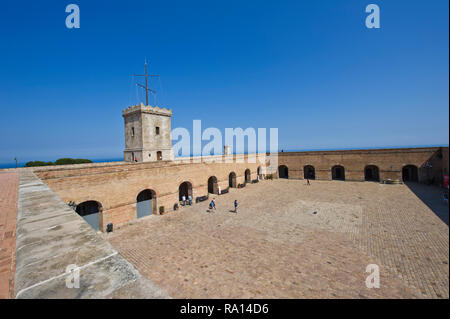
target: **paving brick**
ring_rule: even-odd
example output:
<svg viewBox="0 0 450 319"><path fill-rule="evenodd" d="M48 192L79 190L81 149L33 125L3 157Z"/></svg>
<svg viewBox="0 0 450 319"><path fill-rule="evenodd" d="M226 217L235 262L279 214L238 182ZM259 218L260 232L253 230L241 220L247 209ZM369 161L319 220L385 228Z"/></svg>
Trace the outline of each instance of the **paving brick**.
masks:
<svg viewBox="0 0 450 319"><path fill-rule="evenodd" d="M161 216L149 216L104 236L144 275L177 298L449 298L449 234L447 225L405 185L385 185L368 182L313 181L312 186L306 186L304 181L277 180L251 185L242 190L232 189L229 194L216 197L217 210L209 213L205 202ZM365 285L367 264L378 264L381 275L380 289L368 289ZM234 199L239 201L239 214L231 213ZM433 191L430 186L421 186L424 192Z"/></svg>
<svg viewBox="0 0 450 319"><path fill-rule="evenodd" d="M10 299L14 294L13 289L15 246L15 234L17 215L18 185L18 172L0 172L0 248L0 299Z"/></svg>

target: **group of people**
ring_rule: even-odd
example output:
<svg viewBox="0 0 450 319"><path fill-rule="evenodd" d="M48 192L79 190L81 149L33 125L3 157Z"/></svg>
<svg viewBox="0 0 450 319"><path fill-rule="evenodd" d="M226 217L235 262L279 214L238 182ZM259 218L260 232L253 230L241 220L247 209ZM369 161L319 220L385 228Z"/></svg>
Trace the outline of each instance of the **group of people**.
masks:
<svg viewBox="0 0 450 319"><path fill-rule="evenodd" d="M188 203L187 201L188 205L190 205L191 207L192 203L192 196L190 195L188 195ZM182 205L185 206L186 206L186 197L184 194L182 197Z"/></svg>
<svg viewBox="0 0 450 319"><path fill-rule="evenodd" d="M186 196L184 195L182 195L182 206L186 206L186 204L190 206L192 205L192 196L190 195L189 194L186 202ZM212 199L209 205L209 208L212 209L216 210L216 206L215 199ZM238 203L236 199L234 202L234 212L237 213L237 211Z"/></svg>
<svg viewBox="0 0 450 319"><path fill-rule="evenodd" d="M209 209L216 210L216 206L215 199L212 199L209 205ZM237 213L238 202L236 199L234 202L234 213Z"/></svg>

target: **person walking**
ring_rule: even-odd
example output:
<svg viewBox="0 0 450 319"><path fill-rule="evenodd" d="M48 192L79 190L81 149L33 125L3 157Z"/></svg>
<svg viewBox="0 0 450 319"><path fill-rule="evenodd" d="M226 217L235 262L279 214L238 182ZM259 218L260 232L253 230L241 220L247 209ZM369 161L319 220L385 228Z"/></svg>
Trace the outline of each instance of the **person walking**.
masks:
<svg viewBox="0 0 450 319"><path fill-rule="evenodd" d="M214 210L216 210L216 206L215 199L213 199L212 202L212 206Z"/></svg>
<svg viewBox="0 0 450 319"><path fill-rule="evenodd" d="M188 195L188 201L190 207L192 204L192 196L190 195Z"/></svg>
<svg viewBox="0 0 450 319"><path fill-rule="evenodd" d="M235 211L234 211L237 215L237 211L238 203L236 199L234 202L234 206L235 210L234 208Z"/></svg>
<svg viewBox="0 0 450 319"><path fill-rule="evenodd" d="M311 185L310 182L309 178L307 178L307 185Z"/></svg>
<svg viewBox="0 0 450 319"><path fill-rule="evenodd" d="M184 194L182 197L182 203L184 207L186 203L186 197Z"/></svg>

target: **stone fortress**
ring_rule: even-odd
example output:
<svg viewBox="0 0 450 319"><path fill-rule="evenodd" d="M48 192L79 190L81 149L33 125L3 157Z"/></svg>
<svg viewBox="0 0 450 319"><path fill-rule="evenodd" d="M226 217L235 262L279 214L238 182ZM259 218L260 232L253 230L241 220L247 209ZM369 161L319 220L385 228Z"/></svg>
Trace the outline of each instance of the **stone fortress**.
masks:
<svg viewBox="0 0 450 319"><path fill-rule="evenodd" d="M419 182L406 185L426 187L418 183L442 185L444 174L448 174L448 147L292 152L269 154L232 154L226 145L222 156L175 158L171 143L171 110L141 104L124 109L125 135L124 161L60 166L11 169L0 171L0 218L0 298L160 298L198 296L227 298L241 296L242 289L254 297L262 297L261 291L272 292L268 297L330 297L329 292L357 298L368 291L354 282L364 283L359 270L369 262L364 253L374 257L392 270L393 286L407 290L397 290L388 285L381 293L373 293L372 297L400 297L411 296L448 298L448 226L442 221L403 185L383 185L388 183ZM326 274L340 272L334 264L326 264L331 268L307 278L305 290L283 284L257 287L276 281L299 280L297 272L285 265L306 269L306 273L316 274L315 267L324 267L320 256L333 256L349 265L356 277L341 279L346 288L318 291L323 287L334 286ZM68 265L76 265L81 271L81 289L68 289L66 280ZM204 214L207 203L202 200L216 198L220 207L215 214ZM237 197L246 209L238 215L231 214L227 207ZM253 257L223 260L232 251L240 251L243 257L251 248ZM406 278L410 287L420 287L418 296L397 279L398 274ZM246 282L249 269L266 280ZM205 262L218 269L211 278L202 267ZM182 196L193 198L192 207L181 207ZM309 187L293 180L320 180ZM203 284L197 286L188 280L189 276ZM353 257L340 259L344 250ZM307 214L313 208L319 210L319 215ZM352 230L347 237L340 234L347 229ZM182 273L180 264L191 266ZM232 279L228 270L227 266L235 270ZM231 280L235 286L223 289ZM432 192L441 191L435 187L429 188ZM404 256L401 262L392 257Z"/></svg>
<svg viewBox="0 0 450 319"><path fill-rule="evenodd" d="M192 196L194 204L198 198L213 194L218 194L218 189L235 188L265 177L277 178L355 181L368 181L386 183L396 183L408 181L442 185L444 174L448 174L448 147L408 148L357 150L292 152L278 152L278 168L269 170L270 158L264 154L258 154L264 160L249 161L247 153L230 155L226 149L222 159L233 157L232 161L213 162L204 157L200 163L195 158L185 159L175 158L171 143L171 110L142 104L126 108L122 113L125 124L125 139L124 162L87 164L59 167L43 167L34 169L35 174L66 202L74 202L77 206L77 212L85 218L93 228L105 231L108 224L118 227L138 218L153 214L164 214L175 209L183 196Z"/></svg>

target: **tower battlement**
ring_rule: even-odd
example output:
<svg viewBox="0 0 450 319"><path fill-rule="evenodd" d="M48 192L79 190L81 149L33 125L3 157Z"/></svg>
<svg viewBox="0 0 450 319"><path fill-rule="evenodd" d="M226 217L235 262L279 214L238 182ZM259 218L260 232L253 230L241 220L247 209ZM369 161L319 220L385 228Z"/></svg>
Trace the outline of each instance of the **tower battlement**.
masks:
<svg viewBox="0 0 450 319"><path fill-rule="evenodd" d="M164 107L161 108L157 106L145 105L142 102L140 105L136 105L127 107L127 108L122 111L122 116L124 117L134 113L139 113L137 112L152 114L170 116L172 115L172 110Z"/></svg>

